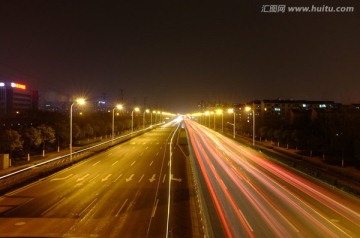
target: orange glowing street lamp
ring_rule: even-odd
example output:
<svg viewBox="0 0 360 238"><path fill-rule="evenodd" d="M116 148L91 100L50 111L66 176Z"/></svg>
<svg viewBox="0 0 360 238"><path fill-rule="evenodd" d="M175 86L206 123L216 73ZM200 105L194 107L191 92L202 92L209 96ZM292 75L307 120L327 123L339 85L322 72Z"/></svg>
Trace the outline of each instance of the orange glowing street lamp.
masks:
<svg viewBox="0 0 360 238"><path fill-rule="evenodd" d="M217 112L215 113L219 115L220 113L222 117L222 133L223 131L223 110L222 109L218 109L214 112Z"/></svg>
<svg viewBox="0 0 360 238"><path fill-rule="evenodd" d="M113 108L112 113L112 140L114 140L114 135L115 137L114 133L115 135L114 128L114 122L115 114L114 116L115 112L115 109L121 110L123 109L123 105L122 104L118 104Z"/></svg>
<svg viewBox="0 0 360 238"><path fill-rule="evenodd" d="M132 115L131 113L132 117L131 130L132 133L134 130L134 111L137 112L139 112L141 110L137 107L135 107L132 111Z"/></svg>
<svg viewBox="0 0 360 238"><path fill-rule="evenodd" d="M86 101L85 100L84 98L79 98L77 99L71 104L70 109L70 141L69 145L70 153L70 161L72 161L72 142L73 144L72 139L72 116L73 108L74 104L84 105Z"/></svg>
<svg viewBox="0 0 360 238"><path fill-rule="evenodd" d="M255 117L254 104L252 109L250 106L245 107L245 110L249 112L250 111L252 111L253 117L253 146L255 146Z"/></svg>
<svg viewBox="0 0 360 238"><path fill-rule="evenodd" d="M235 118L236 120L235 114L235 110L233 108L229 108L231 109L228 109L228 113L231 114L232 112L234 116L233 125L232 123L233 127L233 137L235 140L235 131L236 121Z"/></svg>

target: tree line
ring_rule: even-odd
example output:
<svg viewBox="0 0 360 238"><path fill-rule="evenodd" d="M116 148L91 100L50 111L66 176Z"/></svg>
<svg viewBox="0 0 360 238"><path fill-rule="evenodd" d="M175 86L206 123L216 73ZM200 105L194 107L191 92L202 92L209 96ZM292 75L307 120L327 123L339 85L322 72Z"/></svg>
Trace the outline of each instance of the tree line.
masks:
<svg viewBox="0 0 360 238"><path fill-rule="evenodd" d="M323 113L319 113L315 119L305 114L290 122L288 118L275 115L267 115L256 118L256 140L267 141L273 142L274 146L278 146L295 149L302 155L311 156L320 156L327 162L333 164L340 165L345 162L345 164L350 165L360 166L360 113L349 113L345 112ZM248 135L252 134L252 121L242 121L237 128L238 133Z"/></svg>
<svg viewBox="0 0 360 238"><path fill-rule="evenodd" d="M0 119L2 127L0 129L0 153L8 153L13 157L23 157L28 154L39 154L45 151L54 151L58 149L69 148L70 128L69 115L65 113L42 111L35 112L31 112L4 116ZM73 113L73 123L72 125L74 145L93 141L99 138L110 136L112 132L112 113L106 112L86 112L81 114L77 113ZM121 113L116 115L114 122L115 133L118 134L130 129L131 127L131 117L126 113ZM142 119L141 115L135 115L134 120L135 127L142 125Z"/></svg>

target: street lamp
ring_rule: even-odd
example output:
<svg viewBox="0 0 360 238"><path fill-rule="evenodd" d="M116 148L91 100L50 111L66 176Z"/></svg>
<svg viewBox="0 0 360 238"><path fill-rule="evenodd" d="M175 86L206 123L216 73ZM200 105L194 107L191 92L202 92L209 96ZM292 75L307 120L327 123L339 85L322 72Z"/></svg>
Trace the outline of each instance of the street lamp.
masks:
<svg viewBox="0 0 360 238"><path fill-rule="evenodd" d="M81 98L76 99L71 105L70 108L70 141L69 145L70 153L70 161L72 161L72 113L74 104L76 103L80 105L84 105L85 103L85 99Z"/></svg>
<svg viewBox="0 0 360 238"><path fill-rule="evenodd" d="M221 114L222 116L222 133L223 131L223 110L221 109L217 109L216 112L216 114Z"/></svg>
<svg viewBox="0 0 360 238"><path fill-rule="evenodd" d="M210 127L210 113L211 112L207 111L206 110L205 115L208 116L209 121L208 124L209 129ZM206 122L206 117L205 120ZM206 124L206 123L205 122L205 124Z"/></svg>
<svg viewBox="0 0 360 238"><path fill-rule="evenodd" d="M213 114L214 119L213 117L214 121L214 131L216 129L215 120L215 116L216 114L212 111L211 110L211 114Z"/></svg>
<svg viewBox="0 0 360 238"><path fill-rule="evenodd" d="M253 108L252 108L248 106L244 109L247 111L252 111L253 117L253 146L255 146L255 113L254 106L253 104Z"/></svg>
<svg viewBox="0 0 360 238"><path fill-rule="evenodd" d="M149 113L151 111L148 109L146 109L143 114L143 128L145 128L145 113Z"/></svg>
<svg viewBox="0 0 360 238"><path fill-rule="evenodd" d="M114 116L115 112L115 108L116 109L122 110L123 109L123 105L119 104L117 104L116 107L113 108L112 113L112 140L114 140L114 120L115 114Z"/></svg>
<svg viewBox="0 0 360 238"><path fill-rule="evenodd" d="M152 116L153 118L153 113L157 114L156 113L156 111L154 109L151 113L151 127L153 123L153 121Z"/></svg>
<svg viewBox="0 0 360 238"><path fill-rule="evenodd" d="M229 108L231 109L228 109L228 113L231 113L229 114L233 113L234 117L233 124L233 137L235 140L235 128L236 124L234 123L236 123L235 118L236 120L235 115L235 110L233 108Z"/></svg>
<svg viewBox="0 0 360 238"><path fill-rule="evenodd" d="M134 128L133 130L134 126L134 111L137 112L141 110L137 107L135 107L132 111L132 119L131 128L131 132L133 132Z"/></svg>

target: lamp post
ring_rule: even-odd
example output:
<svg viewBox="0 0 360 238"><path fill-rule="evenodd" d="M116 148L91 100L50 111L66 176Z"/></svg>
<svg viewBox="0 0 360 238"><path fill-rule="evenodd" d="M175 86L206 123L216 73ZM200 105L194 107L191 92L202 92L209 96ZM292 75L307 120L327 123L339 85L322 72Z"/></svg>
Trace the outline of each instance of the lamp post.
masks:
<svg viewBox="0 0 360 238"><path fill-rule="evenodd" d="M235 118L236 120L235 114L235 110L231 108L232 109L228 109L228 113L231 113L229 114L233 113L234 117L233 124L233 137L235 140L235 130L236 122Z"/></svg>
<svg viewBox="0 0 360 238"><path fill-rule="evenodd" d="M216 115L212 110L211 114L213 114L214 118L214 131L216 129L215 120L215 115Z"/></svg>
<svg viewBox="0 0 360 238"><path fill-rule="evenodd" d="M156 111L155 110L151 112L151 127L153 123L152 118L154 116L152 116L154 112L156 115Z"/></svg>
<svg viewBox="0 0 360 238"><path fill-rule="evenodd" d="M132 119L131 128L131 132L133 132L134 128L134 111L137 112L141 110L137 107L135 107L132 111Z"/></svg>
<svg viewBox="0 0 360 238"><path fill-rule="evenodd" d="M114 133L115 135L114 128L114 123L115 113L115 109L119 109L119 110L123 109L123 105L119 104L117 105L115 105L117 106L113 108L112 113L112 140L114 140L114 135L115 137Z"/></svg>
<svg viewBox="0 0 360 238"><path fill-rule="evenodd" d="M245 108L246 111L252 111L253 117L253 134L252 132L253 136L253 146L255 146L255 113L254 104L252 108L248 106L248 107Z"/></svg>
<svg viewBox="0 0 360 238"><path fill-rule="evenodd" d="M76 103L80 105L86 104L85 103L85 99L81 98L76 99L71 105L70 108L70 141L69 145L70 153L70 161L72 161L72 142L73 144L72 139L72 113L74 104Z"/></svg>
<svg viewBox="0 0 360 238"><path fill-rule="evenodd" d="M206 110L205 115L208 116L209 121L208 124L209 129L210 127L210 113L211 112L207 111ZM206 127L206 117L205 120L205 124L204 124Z"/></svg>
<svg viewBox="0 0 360 238"><path fill-rule="evenodd" d="M143 114L143 128L145 128L145 113L149 113L151 111L148 109L146 109Z"/></svg>
<svg viewBox="0 0 360 238"><path fill-rule="evenodd" d="M223 131L223 110L221 109L217 109L216 112L216 114L221 114L222 118L222 133Z"/></svg>

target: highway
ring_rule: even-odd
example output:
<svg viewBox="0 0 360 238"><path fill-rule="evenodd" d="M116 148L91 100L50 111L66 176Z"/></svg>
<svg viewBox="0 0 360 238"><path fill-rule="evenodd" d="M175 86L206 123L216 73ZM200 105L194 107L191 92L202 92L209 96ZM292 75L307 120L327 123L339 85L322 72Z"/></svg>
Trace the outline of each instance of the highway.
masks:
<svg viewBox="0 0 360 238"><path fill-rule="evenodd" d="M196 158L198 167L202 174L210 197L221 225L222 232L225 237L326 237L360 237L360 200L319 182L312 181L275 163L268 159L260 152L254 150L207 128L193 121L186 120L186 125L192 146L192 152Z"/></svg>
<svg viewBox="0 0 360 238"><path fill-rule="evenodd" d="M0 237L166 237L179 231L185 237L191 237L190 213L186 194L181 201L173 197L180 190L186 192L187 185L184 156L176 145L176 137L179 126L179 122L174 121L123 143L96 155L53 175L0 197ZM181 231L176 227L184 220L189 221L181 224ZM182 204L182 210L178 209L178 203ZM182 220L178 221L179 215Z"/></svg>

